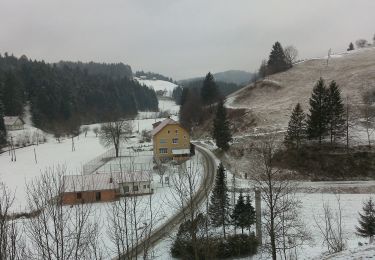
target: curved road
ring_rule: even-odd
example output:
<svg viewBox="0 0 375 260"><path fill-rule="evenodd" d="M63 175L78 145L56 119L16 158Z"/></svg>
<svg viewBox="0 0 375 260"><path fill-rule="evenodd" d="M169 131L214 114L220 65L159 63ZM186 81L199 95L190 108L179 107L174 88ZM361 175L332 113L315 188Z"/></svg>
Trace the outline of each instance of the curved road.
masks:
<svg viewBox="0 0 375 260"><path fill-rule="evenodd" d="M196 145L196 149L202 154L205 161L204 170L205 168L203 180L198 190L194 196L193 200L195 205L200 206L205 200L207 191L210 191L214 182L217 165L216 166L215 158L211 151L201 146ZM187 207L186 207L174 215L164 224L160 227L152 232L148 242L149 244L148 248L154 247L158 242L164 238L169 234L183 221L184 217L183 213ZM141 240L135 248L134 247L128 255L135 257L143 252L143 247L142 245L147 241ZM125 254L124 256L119 259L125 259Z"/></svg>

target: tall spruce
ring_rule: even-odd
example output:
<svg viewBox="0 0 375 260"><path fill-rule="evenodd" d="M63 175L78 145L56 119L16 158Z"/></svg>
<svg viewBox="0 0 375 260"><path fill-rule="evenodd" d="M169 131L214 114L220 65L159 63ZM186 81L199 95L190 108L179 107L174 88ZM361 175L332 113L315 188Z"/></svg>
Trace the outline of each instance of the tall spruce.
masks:
<svg viewBox="0 0 375 260"><path fill-rule="evenodd" d="M217 109L216 116L214 120L213 129L212 135L216 142L216 145L221 149L225 151L229 149L229 143L232 139L232 137L231 132L229 126L229 122L227 118L227 113L226 109L224 105L224 101L220 100L217 106Z"/></svg>
<svg viewBox="0 0 375 260"><path fill-rule="evenodd" d="M328 129L327 128L327 124L328 118L327 114L328 110L327 101L327 91L324 80L320 78L313 89L312 95L309 102L310 104L310 113L307 117L307 131L309 139L318 139L321 145L322 140L327 133Z"/></svg>
<svg viewBox="0 0 375 260"><path fill-rule="evenodd" d="M215 103L219 98L219 91L216 83L215 82L213 75L209 72L206 76L203 82L203 84L201 90L201 94L202 102L207 105L209 105Z"/></svg>
<svg viewBox="0 0 375 260"><path fill-rule="evenodd" d="M299 102L297 104L293 110L290 120L289 120L287 132L285 138L285 142L288 146L292 146L295 145L297 149L299 149L301 142L306 136L306 132L305 115Z"/></svg>
<svg viewBox="0 0 375 260"><path fill-rule="evenodd" d="M358 223L359 221L359 226L356 227L357 234L362 237L368 237L371 244L373 241L373 239L375 235L375 206L373 201L371 197L365 202L363 204L363 213L359 213L359 218Z"/></svg>
<svg viewBox="0 0 375 260"><path fill-rule="evenodd" d="M250 233L251 227L251 226L255 224L256 220L256 215L255 208L253 207L251 199L249 195L247 195L246 200L245 206L247 219L246 220L247 228L249 231Z"/></svg>
<svg viewBox="0 0 375 260"><path fill-rule="evenodd" d="M242 235L245 228L251 229L250 228L255 222L255 211L251 203L250 197L248 195L246 202L241 192L232 213L231 217L233 221L234 226L237 227L241 228Z"/></svg>
<svg viewBox="0 0 375 260"><path fill-rule="evenodd" d="M267 73L272 74L288 70L291 66L287 61L284 51L284 50L280 42L276 42L273 46L270 54L269 57L267 65Z"/></svg>
<svg viewBox="0 0 375 260"><path fill-rule="evenodd" d="M221 162L218 168L215 181L215 185L210 198L209 213L212 226L217 227L222 227L223 231L224 239L226 236L226 225L230 222L229 209L229 200L227 184L225 168Z"/></svg>
<svg viewBox="0 0 375 260"><path fill-rule="evenodd" d="M331 81L328 90L327 97L328 105L327 103L328 115L328 129L330 137L331 145L335 142L336 138L341 137L345 135L345 111L343 101L341 97L341 93L339 87L335 81Z"/></svg>

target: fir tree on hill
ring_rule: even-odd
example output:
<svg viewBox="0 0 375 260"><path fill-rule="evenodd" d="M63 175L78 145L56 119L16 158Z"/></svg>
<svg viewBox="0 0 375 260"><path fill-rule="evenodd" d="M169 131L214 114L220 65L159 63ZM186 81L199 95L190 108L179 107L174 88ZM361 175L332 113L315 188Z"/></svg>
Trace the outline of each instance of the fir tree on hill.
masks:
<svg viewBox="0 0 375 260"><path fill-rule="evenodd" d="M280 42L276 42L273 46L268 60L267 67L267 74L272 74L288 70L291 66L287 61L283 48Z"/></svg>
<svg viewBox="0 0 375 260"><path fill-rule="evenodd" d="M320 78L313 89L313 92L309 102L310 104L310 113L307 118L307 131L309 139L318 139L321 145L322 140L327 133L328 129L327 128L328 113L327 98L327 91L324 80Z"/></svg>
<svg viewBox="0 0 375 260"><path fill-rule="evenodd" d="M288 145L296 145L296 148L299 149L301 141L301 140L305 138L306 134L305 115L301 107L300 103L297 103L297 104L293 110L288 126L287 132L285 138L285 143Z"/></svg>
<svg viewBox="0 0 375 260"><path fill-rule="evenodd" d="M328 105L327 103L328 115L328 132L329 130L331 144L333 144L336 138L344 135L345 129L345 122L344 113L345 115L344 105L341 97L341 93L339 88L335 81L332 81L329 86L327 95L328 101L327 99Z"/></svg>
<svg viewBox="0 0 375 260"><path fill-rule="evenodd" d="M226 109L224 105L224 101L220 100L217 106L217 110L213 125L214 125L213 131L213 135L212 135L216 142L216 145L221 149L225 151L229 149L229 143L232 139L232 138L229 126L229 122L227 118L227 114Z"/></svg>
<svg viewBox="0 0 375 260"><path fill-rule="evenodd" d="M229 215L229 201L227 183L225 169L221 162L218 168L215 181L215 185L213 189L212 194L210 199L209 212L211 223L214 227L222 227L223 229L224 239L226 236L226 225L230 222Z"/></svg>
<svg viewBox="0 0 375 260"><path fill-rule="evenodd" d="M207 105L213 104L214 103L218 100L220 95L218 89L218 88L215 82L213 75L209 72L206 76L203 82L203 85L201 89L201 94L202 102Z"/></svg>
<svg viewBox="0 0 375 260"><path fill-rule="evenodd" d="M352 42L349 44L348 50L347 48L347 51L351 51L354 50L354 46Z"/></svg>
<svg viewBox="0 0 375 260"><path fill-rule="evenodd" d="M359 226L356 227L357 234L362 237L368 237L372 244L375 233L375 206L373 201L371 197L370 199L369 198L363 205L363 213L359 213L359 218L358 223L359 221Z"/></svg>
<svg viewBox="0 0 375 260"><path fill-rule="evenodd" d="M245 206L245 210L247 218L246 222L247 226L247 228L249 231L250 233L251 226L255 224L256 220L256 213L254 208L251 202L251 199L249 195L247 195L246 200Z"/></svg>

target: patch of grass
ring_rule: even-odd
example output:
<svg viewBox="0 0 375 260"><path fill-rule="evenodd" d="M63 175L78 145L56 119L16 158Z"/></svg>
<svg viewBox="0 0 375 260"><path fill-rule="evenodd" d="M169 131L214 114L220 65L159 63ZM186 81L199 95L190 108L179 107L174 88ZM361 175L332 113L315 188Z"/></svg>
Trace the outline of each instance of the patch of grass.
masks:
<svg viewBox="0 0 375 260"><path fill-rule="evenodd" d="M305 145L298 150L294 149L286 149L278 151L274 156L275 166L296 171L304 177L308 177L309 179L318 181L335 180L364 180L375 179L375 150L362 147L351 148L348 152L344 147L338 147L311 145L307 146Z"/></svg>

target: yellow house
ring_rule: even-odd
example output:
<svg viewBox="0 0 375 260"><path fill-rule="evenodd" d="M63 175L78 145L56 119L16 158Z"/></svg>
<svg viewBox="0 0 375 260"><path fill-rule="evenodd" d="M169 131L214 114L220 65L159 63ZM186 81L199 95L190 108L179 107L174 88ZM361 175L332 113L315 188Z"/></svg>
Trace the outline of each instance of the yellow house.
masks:
<svg viewBox="0 0 375 260"><path fill-rule="evenodd" d="M163 161L172 159L177 160L181 159L185 159L190 156L190 139L189 132L185 129L176 121L170 118L168 118L160 122L153 124L153 129L151 133L153 140L153 149L154 157Z"/></svg>

